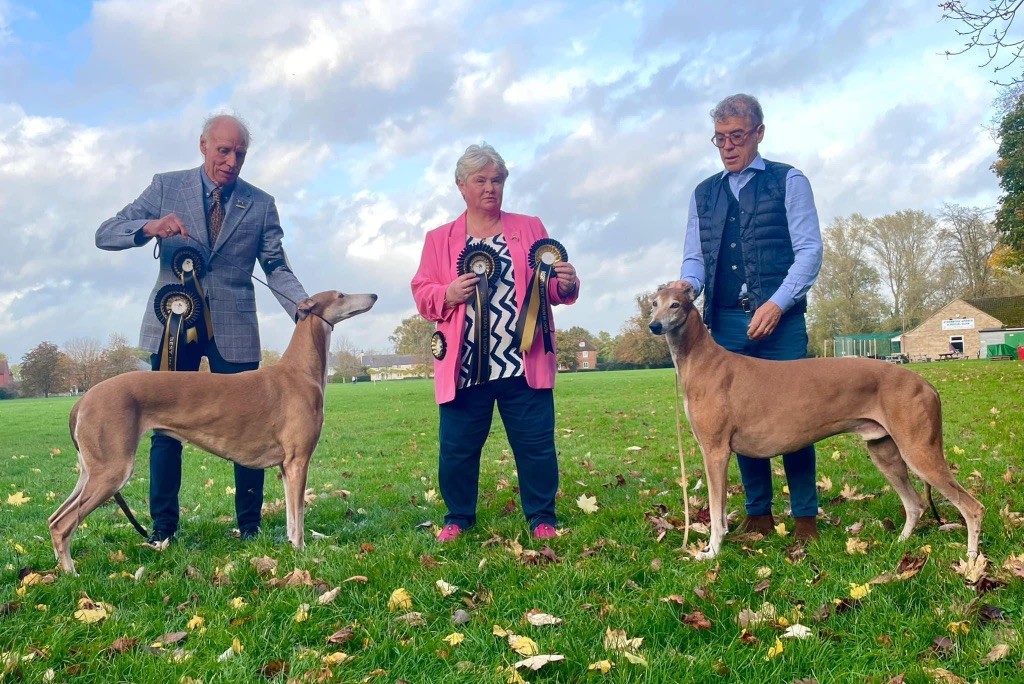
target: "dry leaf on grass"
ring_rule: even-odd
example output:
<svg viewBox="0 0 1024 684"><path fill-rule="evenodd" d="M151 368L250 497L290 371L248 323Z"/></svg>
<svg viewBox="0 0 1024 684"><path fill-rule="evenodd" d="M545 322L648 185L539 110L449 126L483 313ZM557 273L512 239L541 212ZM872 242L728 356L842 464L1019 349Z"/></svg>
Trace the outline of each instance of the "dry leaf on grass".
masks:
<svg viewBox="0 0 1024 684"><path fill-rule="evenodd" d="M614 662L607 660L602 660L589 664L587 667L588 671L596 671L606 675L615 666Z"/></svg>
<svg viewBox="0 0 1024 684"><path fill-rule="evenodd" d="M218 662L224 662L233 658L241 653L244 649L239 639L235 637L232 641L232 645L218 657Z"/></svg>
<svg viewBox="0 0 1024 684"><path fill-rule="evenodd" d="M458 587L449 583L442 579L440 579L435 582L435 585L443 597L448 597L458 591Z"/></svg>
<svg viewBox="0 0 1024 684"><path fill-rule="evenodd" d="M545 665L549 663L564 660L564 656L557 654L547 654L545 655L536 655L517 662L514 665L515 668L527 668L533 670L538 670Z"/></svg>
<svg viewBox="0 0 1024 684"><path fill-rule="evenodd" d="M392 592L388 602L388 607L390 611L408 610L412 608L413 602L411 595L403 588L398 588Z"/></svg>
<svg viewBox="0 0 1024 684"><path fill-rule="evenodd" d="M464 634L457 632L450 634L443 638L443 641L450 646L455 646L462 643L465 639Z"/></svg>
<svg viewBox="0 0 1024 684"><path fill-rule="evenodd" d="M990 664L1003 659L1008 656L1011 651L1010 647L1005 644L998 644L990 650L990 652L981 659L982 664Z"/></svg>
<svg viewBox="0 0 1024 684"><path fill-rule="evenodd" d="M295 615L293 619L295 622L300 623L307 621L309 618L309 604L304 603L299 606Z"/></svg>
<svg viewBox="0 0 1024 684"><path fill-rule="evenodd" d="M507 638L510 648L520 655L525 656L533 656L539 654L539 647L537 643L529 637L513 634L509 634Z"/></svg>
<svg viewBox="0 0 1024 684"><path fill-rule="evenodd" d="M604 648L609 650L620 651L634 651L640 648L644 639L640 637L629 638L624 630L618 629L606 628L604 639Z"/></svg>
<svg viewBox="0 0 1024 684"><path fill-rule="evenodd" d="M807 627L799 623L795 623L786 629L783 635L784 638L805 639L812 636L812 631Z"/></svg>
<svg viewBox="0 0 1024 684"><path fill-rule="evenodd" d="M261 557L254 557L250 559L250 563L260 576L271 576L275 575L278 564L276 560L267 556Z"/></svg>
<svg viewBox="0 0 1024 684"><path fill-rule="evenodd" d="M592 514L597 512L599 508L596 497L589 497L585 494L581 494L576 501L577 506L586 514Z"/></svg>
<svg viewBox="0 0 1024 684"><path fill-rule="evenodd" d="M985 576L987 568L988 562L984 554L980 554L976 558L972 559L961 560L953 565L953 570L958 574L962 575L969 584L976 584Z"/></svg>
<svg viewBox="0 0 1024 684"><path fill-rule="evenodd" d="M923 668L925 673L930 677L933 682L937 682L943 684L967 684L967 681L950 671L943 668Z"/></svg>
<svg viewBox="0 0 1024 684"><path fill-rule="evenodd" d="M865 542L855 537L851 537L846 540L846 553L851 555L862 554L867 554L868 544Z"/></svg>
<svg viewBox="0 0 1024 684"><path fill-rule="evenodd" d="M25 497L23 490L15 493L8 495L7 500L8 504L16 507L32 501L32 497Z"/></svg>
<svg viewBox="0 0 1024 684"><path fill-rule="evenodd" d="M350 641L355 637L354 628L351 626L347 626L327 637L326 641L330 644L341 645Z"/></svg>
<svg viewBox="0 0 1024 684"><path fill-rule="evenodd" d="M774 645L770 647L766 655L766 660L771 660L783 653L784 649L782 641L776 637Z"/></svg>
<svg viewBox="0 0 1024 684"><path fill-rule="evenodd" d="M555 626L562 623L563 619L541 612L537 609L531 609L524 617L529 624L536 626Z"/></svg>
<svg viewBox="0 0 1024 684"><path fill-rule="evenodd" d="M340 587L338 587L325 592L318 597L318 605L327 605L333 603L336 599L340 592Z"/></svg>
<svg viewBox="0 0 1024 684"><path fill-rule="evenodd" d="M646 659L642 656L638 654L628 651L623 651L622 654L625 659L632 664L637 665L644 667L648 666Z"/></svg>

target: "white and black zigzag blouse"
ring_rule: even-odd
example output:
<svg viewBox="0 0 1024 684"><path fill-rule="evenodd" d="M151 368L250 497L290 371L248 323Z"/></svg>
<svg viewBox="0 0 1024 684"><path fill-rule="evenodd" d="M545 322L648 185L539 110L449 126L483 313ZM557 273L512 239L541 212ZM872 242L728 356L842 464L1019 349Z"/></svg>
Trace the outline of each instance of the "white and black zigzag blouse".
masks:
<svg viewBox="0 0 1024 684"><path fill-rule="evenodd" d="M485 244L497 252L498 277L495 286L490 289L489 316L490 329L489 380L495 380L515 377L524 374L523 360L516 344L515 333L518 320L518 314L513 275L513 266L504 235L500 234L489 238L467 239L467 244ZM475 384L472 374L473 362L478 352L475 342L476 311L473 306L467 305L464 333L464 340L458 384L459 389Z"/></svg>

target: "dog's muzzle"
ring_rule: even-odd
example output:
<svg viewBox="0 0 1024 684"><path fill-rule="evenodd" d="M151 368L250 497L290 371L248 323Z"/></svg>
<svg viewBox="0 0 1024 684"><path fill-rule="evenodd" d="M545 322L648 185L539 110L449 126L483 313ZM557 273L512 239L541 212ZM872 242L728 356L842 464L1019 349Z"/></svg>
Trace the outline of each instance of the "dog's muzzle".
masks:
<svg viewBox="0 0 1024 684"><path fill-rule="evenodd" d="M664 330L662 323L659 321L652 321L648 326L651 333L658 335L663 334Z"/></svg>

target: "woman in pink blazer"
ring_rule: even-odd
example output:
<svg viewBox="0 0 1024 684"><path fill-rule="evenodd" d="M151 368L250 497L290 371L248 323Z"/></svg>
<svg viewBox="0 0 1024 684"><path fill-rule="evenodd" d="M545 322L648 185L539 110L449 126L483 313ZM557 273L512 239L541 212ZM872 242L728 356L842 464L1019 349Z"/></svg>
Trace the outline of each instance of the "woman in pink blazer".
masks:
<svg viewBox="0 0 1024 684"><path fill-rule="evenodd" d="M470 146L456 164L455 178L467 208L460 217L427 233L420 264L410 286L420 314L438 325L432 342L436 399L440 415L439 488L448 509L439 541L448 542L476 523L480 455L489 430L496 402L516 461L523 512L536 539L547 539L556 536L555 497L558 487L558 468L555 448L553 388L556 374L555 331L547 305L570 304L577 300L580 282L560 246L550 240L539 218L501 212L504 183L509 171L500 155L488 144Z"/></svg>

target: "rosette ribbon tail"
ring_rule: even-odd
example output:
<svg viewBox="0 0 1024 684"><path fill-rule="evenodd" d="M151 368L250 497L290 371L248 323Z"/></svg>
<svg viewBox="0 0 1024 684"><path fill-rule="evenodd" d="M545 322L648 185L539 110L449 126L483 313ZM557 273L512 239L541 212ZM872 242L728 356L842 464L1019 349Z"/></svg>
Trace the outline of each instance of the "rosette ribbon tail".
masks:
<svg viewBox="0 0 1024 684"><path fill-rule="evenodd" d="M476 313L476 324L474 328L475 346L478 353L474 365L476 384L485 383L489 378L490 332L489 317L489 280L485 277L480 277L476 286L474 297L474 305Z"/></svg>
<svg viewBox="0 0 1024 684"><path fill-rule="evenodd" d="M537 266L528 288L521 315L517 324L516 335L519 341L519 347L522 354L529 353L537 333L538 320L540 321L543 332L545 352L554 352L550 339L550 326L549 305L547 297L547 288L550 276L553 270L553 265L541 262Z"/></svg>
<svg viewBox="0 0 1024 684"><path fill-rule="evenodd" d="M176 371L178 347L184 331L186 317L180 314L170 312L166 320L160 350L160 371Z"/></svg>

